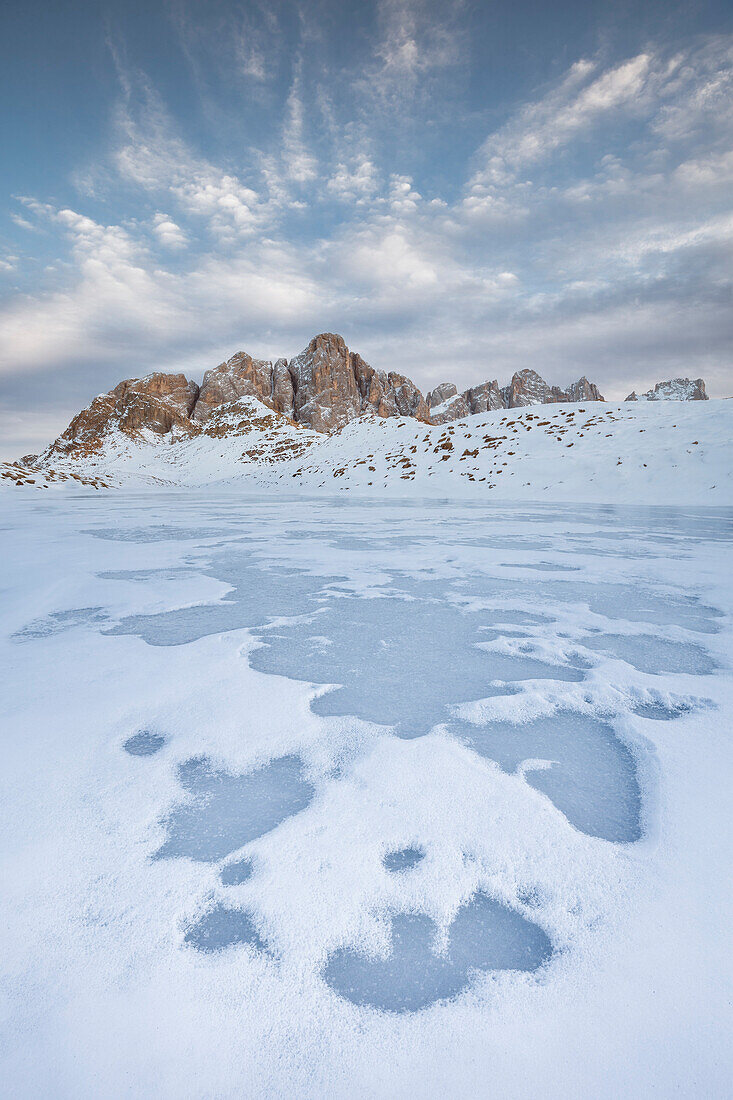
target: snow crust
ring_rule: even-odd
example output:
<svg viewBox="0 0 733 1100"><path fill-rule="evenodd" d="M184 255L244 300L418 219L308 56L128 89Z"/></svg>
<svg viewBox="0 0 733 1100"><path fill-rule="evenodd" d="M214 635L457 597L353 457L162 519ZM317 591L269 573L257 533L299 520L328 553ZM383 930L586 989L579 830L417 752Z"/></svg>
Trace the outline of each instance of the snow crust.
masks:
<svg viewBox="0 0 733 1100"><path fill-rule="evenodd" d="M726 1096L730 1079L729 822L733 510L676 508L252 497L205 491L12 494L3 500L0 695L3 728L0 1079L12 1097L476 1097Z"/></svg>

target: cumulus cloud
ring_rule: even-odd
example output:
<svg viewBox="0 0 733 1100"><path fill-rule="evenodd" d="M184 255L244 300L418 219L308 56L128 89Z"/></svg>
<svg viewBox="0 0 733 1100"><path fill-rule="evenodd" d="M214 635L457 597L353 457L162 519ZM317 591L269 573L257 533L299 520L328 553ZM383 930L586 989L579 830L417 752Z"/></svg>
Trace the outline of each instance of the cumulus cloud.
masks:
<svg viewBox="0 0 733 1100"><path fill-rule="evenodd" d="M188 242L185 234L182 230L171 218L164 214L160 213L156 213L153 220L153 230L160 243L168 248L175 249L184 248Z"/></svg>
<svg viewBox="0 0 733 1100"><path fill-rule="evenodd" d="M341 201L349 202L364 203L375 196L378 188L378 172L375 165L368 156L362 154L351 159L349 163L339 162L334 173L328 180L326 185L328 191Z"/></svg>

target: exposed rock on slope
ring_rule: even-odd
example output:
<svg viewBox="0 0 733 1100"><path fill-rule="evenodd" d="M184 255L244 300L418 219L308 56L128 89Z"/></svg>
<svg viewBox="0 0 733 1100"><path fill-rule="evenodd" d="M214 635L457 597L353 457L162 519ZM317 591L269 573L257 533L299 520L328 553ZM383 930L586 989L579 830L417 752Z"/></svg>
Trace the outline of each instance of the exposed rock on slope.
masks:
<svg viewBox="0 0 733 1100"><path fill-rule="evenodd" d="M584 376L564 390L556 386L550 387L536 372L527 369L515 373L509 386L502 388L501 393L504 400L504 407L513 408L542 403L589 401L604 401L597 386L589 382Z"/></svg>
<svg viewBox="0 0 733 1100"><path fill-rule="evenodd" d="M459 395L454 384L444 382L427 396L430 407L430 423L441 424L473 414L505 407L498 383L494 380L466 390Z"/></svg>
<svg viewBox="0 0 733 1100"><path fill-rule="evenodd" d="M445 425L426 425L408 417L356 418L337 433L316 432L276 413L253 397L244 397L214 410L208 420L194 433L175 431L169 435L108 433L99 449L85 457L57 455L30 465L16 464L1 471L0 491L16 495L19 488L87 488L161 486L239 488L247 493L286 494L353 493L439 499L463 497L479 500L545 500L626 502L634 504L729 503L733 492L732 401L700 402L551 403L541 407L491 411Z"/></svg>
<svg viewBox="0 0 733 1100"><path fill-rule="evenodd" d="M509 386L500 389L495 379L459 393L452 383L443 383L425 397L410 379L399 373L376 370L348 348L341 336L325 332L313 338L303 352L292 359L259 360L242 351L206 373L200 388L182 374L155 374L122 382L109 393L95 398L89 407L78 414L60 438L42 455L43 462L57 455L84 457L97 451L112 431L134 438L146 429L160 436L174 431L191 436L204 431L216 412L246 398L253 398L290 421L321 433L337 431L362 414L371 413L381 418L405 417L426 423L440 424L474 414L538 403L603 400L597 388L583 377L565 391L549 386L534 370L517 371ZM218 422L210 434L217 435L223 420Z"/></svg>
<svg viewBox="0 0 733 1100"><path fill-rule="evenodd" d="M98 450L104 437L116 429L128 435L146 428L162 436L177 426L187 433L194 430L191 419L199 392L198 385L179 374L154 373L143 379L131 379L119 383L110 393L96 397L88 407L75 416L66 430L45 453L45 457L55 454L83 456Z"/></svg>
<svg viewBox="0 0 733 1100"><path fill-rule="evenodd" d="M193 419L198 423L204 423L209 417L213 409L244 396L253 396L274 409L273 390L273 367L271 362L254 359L246 353L238 352L226 362L205 373L193 414Z"/></svg>
<svg viewBox="0 0 733 1100"><path fill-rule="evenodd" d="M584 377L569 386L567 390L549 386L539 374L529 369L524 369L514 374L510 384L500 389L496 380L471 388L458 395L455 385L444 383L428 394L431 423L440 424L474 414L504 408L513 408L545 403L588 401L604 401L596 385L591 383Z"/></svg>
<svg viewBox="0 0 733 1100"><path fill-rule="evenodd" d="M302 352L288 363L284 358L274 362L254 359L243 351L205 374L193 415L194 422L204 423L215 408L244 396L255 397L273 410L322 432L336 430L369 409L380 416L411 416L427 422L428 410L422 394L410 380L398 374L375 370L357 354L350 351L339 335L325 333L316 336Z"/></svg>
<svg viewBox="0 0 733 1100"><path fill-rule="evenodd" d="M638 396L634 391L625 399L629 401L686 400L708 400L703 379L699 378L695 380L683 379L676 379L657 383L655 387Z"/></svg>

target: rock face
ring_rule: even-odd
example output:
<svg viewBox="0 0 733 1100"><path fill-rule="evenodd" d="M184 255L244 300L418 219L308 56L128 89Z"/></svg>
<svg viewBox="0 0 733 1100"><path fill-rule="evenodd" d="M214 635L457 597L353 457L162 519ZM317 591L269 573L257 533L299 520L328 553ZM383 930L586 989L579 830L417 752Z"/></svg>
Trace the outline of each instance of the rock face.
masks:
<svg viewBox="0 0 733 1100"><path fill-rule="evenodd" d="M115 428L129 435L146 428L162 436L176 427L188 432L192 430L191 418L199 392L199 386L181 374L154 373L145 378L127 380L118 384L110 393L96 397L88 407L75 416L66 430L50 448L50 453L69 455L91 453L98 448L103 437Z"/></svg>
<svg viewBox="0 0 733 1100"><path fill-rule="evenodd" d="M362 402L352 362L352 357L342 338L334 334L325 333L315 337L304 351L290 361L288 368L293 383L295 419L321 432L326 432L340 428L362 412Z"/></svg>
<svg viewBox="0 0 733 1100"><path fill-rule="evenodd" d="M205 373L193 414L193 420L201 424L208 419L213 409L244 396L255 397L270 407L274 409L273 386L273 367L272 362L254 359L246 353L238 352L226 362Z"/></svg>
<svg viewBox="0 0 733 1100"><path fill-rule="evenodd" d="M637 401L682 400L686 401L697 400L708 400L703 379L690 380L685 378L659 382L651 389L644 394L638 395L634 391L625 399L629 401Z"/></svg>
<svg viewBox="0 0 733 1100"><path fill-rule="evenodd" d="M429 417L428 405L423 395L410 379L395 372L387 373L373 369L357 354L352 354L352 363L362 402L362 411L372 411L377 415L384 417L397 416L408 416L427 422Z"/></svg>
<svg viewBox="0 0 733 1100"><path fill-rule="evenodd" d="M509 385L502 388L501 393L505 408L523 407L529 405L549 402L553 400L551 388L534 370L524 369L515 373Z"/></svg>
<svg viewBox="0 0 733 1100"><path fill-rule="evenodd" d="M466 393L472 413L478 413L498 409L504 407L501 393L497 381L494 380L469 389Z"/></svg>
<svg viewBox="0 0 733 1100"><path fill-rule="evenodd" d="M604 400L597 387L584 377L569 386L567 390L549 386L539 374L529 368L515 373L509 385L500 389L496 380L469 389L460 394L452 383L443 383L428 394L431 423L440 424L472 414L505 408L514 408L545 403Z"/></svg>
<svg viewBox="0 0 733 1100"><path fill-rule="evenodd" d="M350 351L341 337L335 334L323 333L315 337L301 353L290 361L279 359L275 362L254 359L242 351L205 374L193 415L195 423L204 424L216 408L245 396L253 396L275 411L321 432L337 430L356 417L369 410L382 417L409 416L428 421L428 408L422 394L409 379L399 374L375 370L356 353Z"/></svg>
<svg viewBox="0 0 733 1100"><path fill-rule="evenodd" d="M584 375L577 382L573 383L568 387L566 400L571 401L602 401L604 400L598 388L595 384L589 382Z"/></svg>
<svg viewBox="0 0 733 1100"><path fill-rule="evenodd" d="M261 360L241 351L205 374L200 388L182 374L155 374L122 382L109 393L100 396L74 418L64 434L41 456L90 454L100 447L102 438L115 429L133 437L145 429L162 436L176 429L189 435L218 433L232 430L225 412L231 408L238 431L243 418L234 416L236 402L253 397L275 413L322 433L336 432L356 417L369 413L380 417L408 417L427 423L439 424L476 413L546 402L603 400L597 388L584 377L564 391L550 386L534 371L527 369L517 372L509 385L501 389L495 379L458 393L456 385L444 382L425 397L410 379L400 373L375 370L357 353L350 351L341 336L329 332L315 336L304 350L292 359ZM705 398L703 382L678 381L660 384L648 399L659 399L667 394L653 395L662 387L697 387Z"/></svg>
<svg viewBox="0 0 733 1100"><path fill-rule="evenodd" d="M272 394L274 410L292 419L294 415L294 390L293 381L288 368L287 359L281 358L276 361L273 368Z"/></svg>
<svg viewBox="0 0 733 1100"><path fill-rule="evenodd" d="M445 382L436 387L433 391L429 392L426 399L431 410L442 404L457 395L457 388L454 384Z"/></svg>

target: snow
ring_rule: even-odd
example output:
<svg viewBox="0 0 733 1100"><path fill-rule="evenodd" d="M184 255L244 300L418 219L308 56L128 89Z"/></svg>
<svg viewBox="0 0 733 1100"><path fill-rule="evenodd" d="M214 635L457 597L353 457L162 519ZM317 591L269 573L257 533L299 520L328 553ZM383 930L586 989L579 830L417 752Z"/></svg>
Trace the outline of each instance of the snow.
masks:
<svg viewBox="0 0 733 1100"><path fill-rule="evenodd" d="M149 487L113 491L9 492L3 496L0 691L3 730L0 1073L13 1097L281 1097L580 1097L726 1096L730 1080L729 821L733 509L684 504L668 507L315 496ZM723 465L716 435L726 422L714 410L707 420L676 420ZM374 431L399 436L399 421Z"/></svg>
<svg viewBox="0 0 733 1100"><path fill-rule="evenodd" d="M57 480L62 476L84 477L90 493L104 492L107 484L132 490L208 486L256 494L354 496L371 498L501 500L711 505L733 503L733 405L731 401L584 403L542 405L477 414L442 425L425 425L413 419L360 417L330 436L297 427L249 397L220 410L217 423L229 435L163 436L143 431L137 440L113 432L98 454L78 461L53 455L42 458L42 469L0 476L0 486L17 495L16 478L35 481L20 488L37 492L40 482L60 492L80 489L78 480Z"/></svg>

